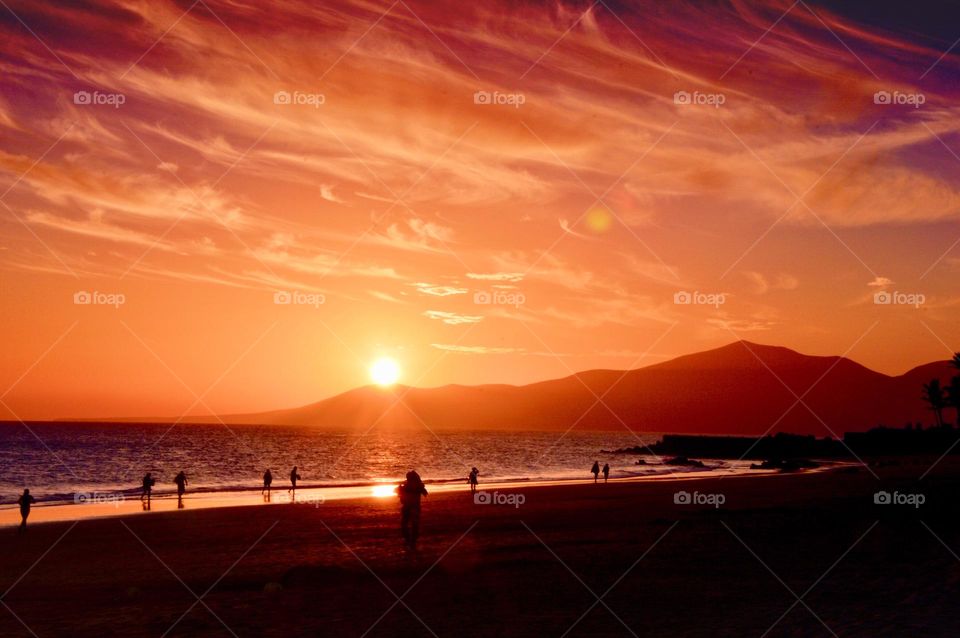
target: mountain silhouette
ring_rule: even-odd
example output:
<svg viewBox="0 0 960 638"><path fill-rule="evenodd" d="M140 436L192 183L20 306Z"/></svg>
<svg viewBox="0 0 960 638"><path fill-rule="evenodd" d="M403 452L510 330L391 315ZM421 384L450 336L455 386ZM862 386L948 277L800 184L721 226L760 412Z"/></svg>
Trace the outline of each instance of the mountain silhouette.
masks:
<svg viewBox="0 0 960 638"><path fill-rule="evenodd" d="M472 386L453 385L431 388L363 386L306 406L264 413L221 416L226 423L292 424L366 430L375 427L427 427L431 429L565 430L616 430L628 428L636 432L664 432L756 435L783 431L821 436L840 436L847 431L862 431L880 424L896 427L919 421L929 425L933 417L921 399L921 385L932 378L949 378L952 372L947 361L925 364L898 376L884 375L843 357L808 356L786 348L739 341L723 347L632 370L590 370L563 378L518 386L497 384ZM188 419L208 423L210 418Z"/></svg>

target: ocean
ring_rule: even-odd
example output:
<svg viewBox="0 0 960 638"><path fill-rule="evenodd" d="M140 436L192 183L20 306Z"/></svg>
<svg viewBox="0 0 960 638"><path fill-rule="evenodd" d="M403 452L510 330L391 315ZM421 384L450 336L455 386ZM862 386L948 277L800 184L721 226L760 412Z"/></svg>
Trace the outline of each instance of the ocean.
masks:
<svg viewBox="0 0 960 638"><path fill-rule="evenodd" d="M271 467L275 488L286 489L291 468L297 465L302 488L359 486L400 481L409 469L416 469L427 483L464 482L472 466L479 467L481 482L549 481L592 478L589 471L594 460L611 465L611 479L683 472L736 473L747 469L750 462L706 460L707 468L680 468L662 465L656 457L606 454L601 451L654 443L661 434L620 432L431 432L425 429L412 431L333 432L305 426L193 424L49 423L0 423L0 504L12 504L26 486L40 502L75 502L78 494L101 493L139 495L141 477L149 470L157 480L154 494L174 493L173 477L182 470L188 475L190 492L225 492L261 489L263 470ZM636 465L637 458L645 458L647 465Z"/></svg>

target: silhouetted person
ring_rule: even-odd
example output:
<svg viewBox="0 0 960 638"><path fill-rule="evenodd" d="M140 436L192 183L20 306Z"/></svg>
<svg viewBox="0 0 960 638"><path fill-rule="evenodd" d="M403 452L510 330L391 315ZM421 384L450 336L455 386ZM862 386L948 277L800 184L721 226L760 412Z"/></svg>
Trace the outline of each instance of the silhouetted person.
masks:
<svg viewBox="0 0 960 638"><path fill-rule="evenodd" d="M265 472L263 476L263 488L261 492L263 494L265 491L268 495L270 493L273 477L270 469L268 468Z"/></svg>
<svg viewBox="0 0 960 638"><path fill-rule="evenodd" d="M291 471L290 475L291 487L288 492L295 494L297 480L301 479L301 477L296 470L298 470L297 466L294 466Z"/></svg>
<svg viewBox="0 0 960 638"><path fill-rule="evenodd" d="M142 480L142 489L141 500L145 499L149 502L152 492L152 488L155 483L155 480L150 472L145 474Z"/></svg>
<svg viewBox="0 0 960 638"><path fill-rule="evenodd" d="M610 469L609 464L605 463L602 469L602 471L604 478L605 484L607 481L610 473Z"/></svg>
<svg viewBox="0 0 960 638"><path fill-rule="evenodd" d="M185 473L181 470L175 477L174 481L177 486L178 503L178 507L182 509L182 498L185 491L186 486L188 482Z"/></svg>
<svg viewBox="0 0 960 638"><path fill-rule="evenodd" d="M479 472L478 468L473 467L469 475L468 480L470 487L471 492L475 492L478 484L478 480Z"/></svg>
<svg viewBox="0 0 960 638"><path fill-rule="evenodd" d="M598 480L598 478L600 471L600 467L598 461L597 462L596 460L591 469L591 473L594 475L595 479L595 484Z"/></svg>
<svg viewBox="0 0 960 638"><path fill-rule="evenodd" d="M21 533L25 531L28 517L30 513L31 507L36 500L30 493L29 489L24 489L23 494L18 498L18 503L22 520L18 531Z"/></svg>
<svg viewBox="0 0 960 638"><path fill-rule="evenodd" d="M419 536L420 518L420 497L427 495L427 491L421 478L416 471L412 470L406 474L406 480L397 488L401 504L401 530L404 539L410 548L415 548Z"/></svg>

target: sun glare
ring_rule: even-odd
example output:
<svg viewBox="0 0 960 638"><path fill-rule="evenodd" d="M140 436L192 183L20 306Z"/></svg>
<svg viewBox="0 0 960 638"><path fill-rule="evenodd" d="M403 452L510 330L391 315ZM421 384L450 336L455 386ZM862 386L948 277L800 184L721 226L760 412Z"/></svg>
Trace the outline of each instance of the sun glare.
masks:
<svg viewBox="0 0 960 638"><path fill-rule="evenodd" d="M376 485L372 487L372 496L375 497L381 498L393 496L396 494L396 490L395 486L388 484L382 484L380 485Z"/></svg>
<svg viewBox="0 0 960 638"><path fill-rule="evenodd" d="M370 376L373 382L381 386L390 386L398 381L400 374L400 368L396 361L390 358L384 357L374 362L370 369Z"/></svg>

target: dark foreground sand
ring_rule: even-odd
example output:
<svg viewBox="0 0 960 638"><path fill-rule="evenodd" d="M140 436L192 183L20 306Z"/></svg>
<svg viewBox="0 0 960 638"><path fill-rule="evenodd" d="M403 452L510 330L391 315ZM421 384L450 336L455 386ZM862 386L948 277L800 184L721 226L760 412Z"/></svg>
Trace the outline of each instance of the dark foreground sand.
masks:
<svg viewBox="0 0 960 638"><path fill-rule="evenodd" d="M475 505L467 492L432 495L424 502L422 542L418 553L405 552L397 536L397 503L389 499L171 512L112 519L36 525L21 537L11 528L0 529L0 636L433 636L764 636L960 636L960 516L960 465L946 462L919 484L916 480L934 459L912 459L879 470L881 482L865 471L687 481L526 488L522 507ZM922 492L927 502L920 507L873 504L876 490ZM673 504L677 489L726 495L723 508Z"/></svg>

